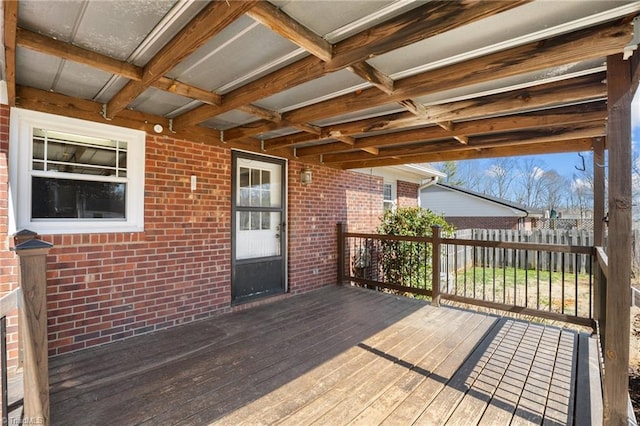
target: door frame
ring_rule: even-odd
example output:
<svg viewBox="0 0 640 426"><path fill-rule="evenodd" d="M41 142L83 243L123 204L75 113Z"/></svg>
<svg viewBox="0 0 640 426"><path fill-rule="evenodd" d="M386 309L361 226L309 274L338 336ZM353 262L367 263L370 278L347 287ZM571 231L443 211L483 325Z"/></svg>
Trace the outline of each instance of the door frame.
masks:
<svg viewBox="0 0 640 426"><path fill-rule="evenodd" d="M267 294L263 297L268 297L289 292L288 281L288 171L288 160L284 158L274 156L257 154L253 152L236 149L232 149L231 168L231 252L230 294L232 306L263 299L261 297L244 300L235 300L233 296L233 288L235 277L237 261L236 259L237 237L236 233L237 221L236 196L237 198L237 158L247 159L271 163L280 165L282 169L281 177L282 217L282 222L286 227L280 229L281 235L280 239L282 260L282 269L283 289L282 293Z"/></svg>

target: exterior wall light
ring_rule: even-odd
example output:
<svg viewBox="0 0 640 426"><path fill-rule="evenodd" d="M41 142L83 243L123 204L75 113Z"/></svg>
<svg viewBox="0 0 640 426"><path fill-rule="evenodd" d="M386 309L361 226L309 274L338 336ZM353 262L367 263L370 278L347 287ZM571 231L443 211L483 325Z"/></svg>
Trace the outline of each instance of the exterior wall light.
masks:
<svg viewBox="0 0 640 426"><path fill-rule="evenodd" d="M301 170L300 175L300 181L303 185L307 185L312 183L312 170L308 167L306 167Z"/></svg>

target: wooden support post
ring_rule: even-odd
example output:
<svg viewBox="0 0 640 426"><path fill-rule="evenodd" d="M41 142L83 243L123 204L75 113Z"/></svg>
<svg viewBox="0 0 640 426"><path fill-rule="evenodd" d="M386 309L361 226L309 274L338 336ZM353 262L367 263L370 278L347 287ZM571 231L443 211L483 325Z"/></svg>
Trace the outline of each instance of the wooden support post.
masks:
<svg viewBox="0 0 640 426"><path fill-rule="evenodd" d="M440 273L441 239L441 226L432 226L432 305L437 307L440 306Z"/></svg>
<svg viewBox="0 0 640 426"><path fill-rule="evenodd" d="M21 297L20 319L24 352L24 423L50 425L49 408L48 346L47 341L46 257L52 245L37 239L31 239L14 246L20 261L20 267L19 282L22 290Z"/></svg>
<svg viewBox="0 0 640 426"><path fill-rule="evenodd" d="M337 275L338 285L343 285L345 277L345 242L346 224L341 222L337 224L337 263L338 261Z"/></svg>
<svg viewBox="0 0 640 426"><path fill-rule="evenodd" d="M631 147L631 72L630 65L620 54L607 57L608 116L607 135L608 152L609 194L608 198L609 210L608 278L607 282L604 360L605 365L604 384L604 425L626 425L628 421L628 378L630 331L630 309L631 241L632 196L631 165L632 154Z"/></svg>
<svg viewBox="0 0 640 426"><path fill-rule="evenodd" d="M593 210L594 232L594 241L593 245L597 247L604 247L605 209L605 172L604 161L605 163L604 151L605 147L604 138L595 138L593 141L593 175L594 191ZM599 324L600 330L604 330L606 299L606 290L604 277L601 270L597 265L598 261L594 255L592 271L594 271L594 304L593 317ZM601 343L604 344L604 338L601 333Z"/></svg>

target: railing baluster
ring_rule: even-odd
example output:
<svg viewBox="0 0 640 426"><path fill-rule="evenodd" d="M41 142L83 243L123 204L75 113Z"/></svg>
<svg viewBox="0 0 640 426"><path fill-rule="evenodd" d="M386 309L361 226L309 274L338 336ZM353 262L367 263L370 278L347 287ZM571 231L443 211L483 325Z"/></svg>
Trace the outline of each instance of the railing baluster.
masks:
<svg viewBox="0 0 640 426"><path fill-rule="evenodd" d="M575 268L574 266L575 288L575 315L579 317L578 302L578 275L577 271L578 261L578 256L577 252L574 256Z"/></svg>
<svg viewBox="0 0 640 426"><path fill-rule="evenodd" d="M1 357L2 390L2 419L3 425L8 425L8 380L7 353L6 330L6 316L2 316L0 319L0 349Z"/></svg>
<svg viewBox="0 0 640 426"><path fill-rule="evenodd" d="M540 308L540 251L536 251L536 306L539 311Z"/></svg>
<svg viewBox="0 0 640 426"><path fill-rule="evenodd" d="M387 288L395 291L412 293L430 297L436 306L438 296L447 299L497 309L511 310L513 306L518 307L523 314L571 322L583 325L593 325L591 317L594 313L593 272L591 265L582 267L581 259L589 259L593 251L590 247L576 246L560 246L508 240L500 242L436 237L416 237L350 233L344 232L344 261L338 261L339 265L349 266L349 271L345 271L344 280L374 289ZM573 309L567 309L568 283L567 268L571 268L574 280L573 291L576 300ZM440 281L443 276L446 281L445 291L440 291ZM544 289L544 273L548 272L548 289ZM548 292L548 307L544 306L543 292ZM581 273L584 268L587 275L583 280ZM590 287L582 291L583 282ZM508 283L508 279L513 279L513 287ZM508 272L506 268L513 268L513 273ZM496 269L502 268L501 275ZM555 277L554 270L559 272Z"/></svg>
<svg viewBox="0 0 640 426"><path fill-rule="evenodd" d="M524 274L525 294L525 307L528 307L528 299L529 301L528 294L528 250L524 250Z"/></svg>

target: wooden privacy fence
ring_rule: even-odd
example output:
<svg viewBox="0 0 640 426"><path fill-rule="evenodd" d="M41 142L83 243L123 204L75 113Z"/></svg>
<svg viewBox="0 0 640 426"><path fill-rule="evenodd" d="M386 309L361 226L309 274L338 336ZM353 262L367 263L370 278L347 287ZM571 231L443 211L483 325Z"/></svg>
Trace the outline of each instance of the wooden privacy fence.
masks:
<svg viewBox="0 0 640 426"><path fill-rule="evenodd" d="M593 247L584 245L557 245L545 243L482 240L463 238L441 238L439 227L433 227L433 236L419 237L356 233L349 233L339 224L338 233L339 262L338 283L347 281L374 288L380 288L430 297L435 305L442 299L594 327L593 317L594 287L592 264L595 252Z"/></svg>
<svg viewBox="0 0 640 426"><path fill-rule="evenodd" d="M536 230L530 231L504 230L473 229L456 231L456 237L462 239L540 244L549 245L593 247L593 232L585 230ZM530 269L539 269L543 271L563 271L573 273L590 273L591 263L589 255L579 254L575 256L566 256L556 252L551 252L544 256L540 256L528 251L500 250L495 253L497 259L489 258L485 261L493 262L506 267L514 267ZM452 247L445 249L447 260L448 269L452 269L453 262L463 259L470 264L483 253L478 252L474 253L474 248L470 246L458 246L455 253ZM491 251L483 255L491 257L494 253Z"/></svg>

